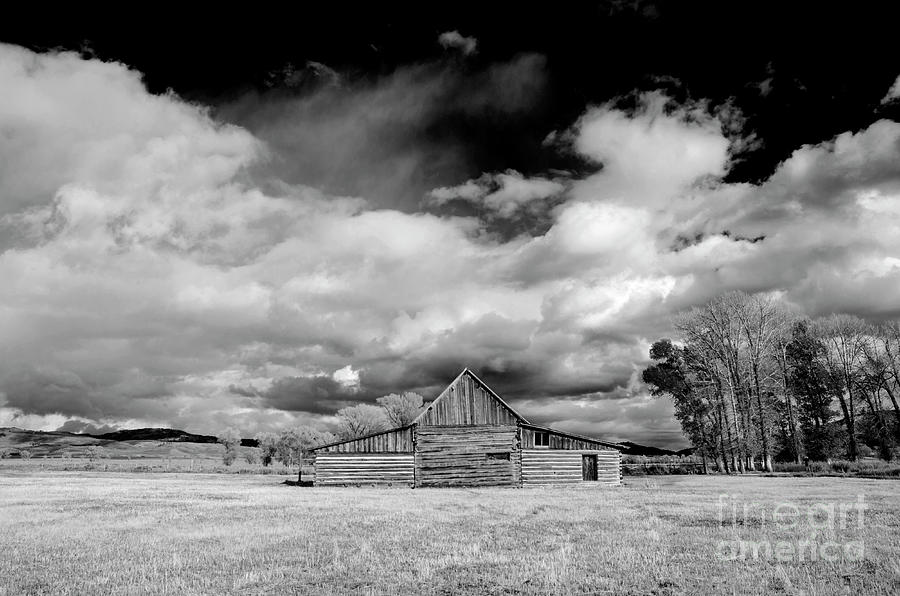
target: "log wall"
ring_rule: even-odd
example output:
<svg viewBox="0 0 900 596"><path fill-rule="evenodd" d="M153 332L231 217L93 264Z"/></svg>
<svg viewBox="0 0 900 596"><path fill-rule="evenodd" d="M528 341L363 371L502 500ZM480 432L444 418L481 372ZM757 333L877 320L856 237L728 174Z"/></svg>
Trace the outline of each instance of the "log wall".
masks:
<svg viewBox="0 0 900 596"><path fill-rule="evenodd" d="M545 484L573 484L586 482L582 480L582 455L596 455L598 466L598 484L618 485L621 481L620 454L617 450L579 450L523 449L521 453L521 477L523 486Z"/></svg>
<svg viewBox="0 0 900 596"><path fill-rule="evenodd" d="M419 427L417 431L415 461L416 486L486 486L509 485L518 486L520 482L521 463L517 427L513 426L482 425L470 426Z"/></svg>
<svg viewBox="0 0 900 596"><path fill-rule="evenodd" d="M515 413L493 396L489 389L467 371L461 375L435 399L417 421L419 426L446 425L516 425L519 419Z"/></svg>
<svg viewBox="0 0 900 596"><path fill-rule="evenodd" d="M342 485L387 485L414 486L414 454L386 453L377 454L325 453L317 452L315 459L315 486Z"/></svg>

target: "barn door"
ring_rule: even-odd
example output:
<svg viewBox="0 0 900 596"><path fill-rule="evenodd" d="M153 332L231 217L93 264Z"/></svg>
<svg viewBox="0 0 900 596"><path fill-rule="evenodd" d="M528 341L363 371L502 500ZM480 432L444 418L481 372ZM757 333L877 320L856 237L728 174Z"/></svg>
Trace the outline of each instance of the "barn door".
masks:
<svg viewBox="0 0 900 596"><path fill-rule="evenodd" d="M598 477L598 472L597 455L582 455L582 472L584 481L597 481Z"/></svg>

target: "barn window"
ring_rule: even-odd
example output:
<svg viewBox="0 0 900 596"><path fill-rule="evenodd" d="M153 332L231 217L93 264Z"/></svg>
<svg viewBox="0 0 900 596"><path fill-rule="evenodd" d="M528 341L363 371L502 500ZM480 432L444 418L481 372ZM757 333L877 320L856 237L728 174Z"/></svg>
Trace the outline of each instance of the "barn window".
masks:
<svg viewBox="0 0 900 596"><path fill-rule="evenodd" d="M534 432L534 443L535 447L549 447L549 432Z"/></svg>
<svg viewBox="0 0 900 596"><path fill-rule="evenodd" d="M510 452L498 452L496 453L487 453L486 458L490 460L510 460Z"/></svg>

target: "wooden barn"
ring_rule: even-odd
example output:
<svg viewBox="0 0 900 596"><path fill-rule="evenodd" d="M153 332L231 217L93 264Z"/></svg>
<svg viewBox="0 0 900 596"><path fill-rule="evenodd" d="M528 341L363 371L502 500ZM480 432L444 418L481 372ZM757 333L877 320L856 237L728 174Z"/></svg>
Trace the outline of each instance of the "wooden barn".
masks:
<svg viewBox="0 0 900 596"><path fill-rule="evenodd" d="M314 449L315 484L319 486L373 484L405 485L417 487L459 486L518 486L593 483L615 485L620 484L620 445L531 424L507 404L472 372L466 368L411 424L359 438L320 446Z"/></svg>

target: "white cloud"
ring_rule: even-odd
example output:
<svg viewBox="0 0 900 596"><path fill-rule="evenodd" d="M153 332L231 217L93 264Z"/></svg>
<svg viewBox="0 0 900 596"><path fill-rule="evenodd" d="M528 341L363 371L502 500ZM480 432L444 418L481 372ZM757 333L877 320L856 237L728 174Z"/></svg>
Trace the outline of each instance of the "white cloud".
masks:
<svg viewBox="0 0 900 596"><path fill-rule="evenodd" d="M725 136L718 118L709 114L703 105L673 106L667 97L658 92L641 94L636 110L629 112L616 109L610 104L589 110L579 121L572 131L574 148L585 156L602 163L604 170L575 186L574 197L590 200L612 200L661 206L704 177L718 178L726 174L729 163L729 141Z"/></svg>
<svg viewBox="0 0 900 596"><path fill-rule="evenodd" d="M890 88L887 93L881 101L882 104L886 104L891 103L900 99L900 77L899 75Z"/></svg>
<svg viewBox="0 0 900 596"><path fill-rule="evenodd" d="M433 205L442 205L454 200L466 201L482 207L493 216L509 218L524 210L529 211L537 211L548 206L545 200L560 196L566 188L564 182L541 177L533 177L527 178L515 170L509 170L503 173L487 174L454 187L440 187L429 191L429 203Z"/></svg>
<svg viewBox="0 0 900 596"><path fill-rule="evenodd" d="M634 376L646 357L647 343L668 332L669 314L724 290L777 291L811 313L840 309L875 316L897 316L900 302L900 124L886 120L822 143L800 147L761 185L724 183L733 137L704 103L677 106L658 93L645 94L631 112L608 105L588 110L567 135L574 148L599 164L596 173L575 181L502 172L431 192L431 207L457 198L477 205L479 216L459 217L377 208L365 198L341 197L297 182L256 185L246 173L276 151L243 128L215 122L205 110L170 95L152 96L124 65L0 45L0 128L13 132L0 138L0 347L0 417L45 427L70 419L99 424L171 424L196 432L211 433L238 420L245 433L303 423L327 424L336 407L404 389L433 392L464 365L483 368L527 416L585 432L609 432L621 438L678 431L666 407L635 393ZM547 228L506 240L486 232L489 222L535 212L547 218ZM332 113L334 156L356 143L365 102L349 105L346 120Z"/></svg>
<svg viewBox="0 0 900 596"><path fill-rule="evenodd" d="M359 371L353 369L349 364L337 370L332 374L332 378L337 382L342 385L349 388L358 388L360 382Z"/></svg>
<svg viewBox="0 0 900 596"><path fill-rule="evenodd" d="M477 39L473 37L467 37L460 34L457 30L441 33L438 37L438 41L441 46L445 48L453 48L457 49L465 55L471 55L477 52Z"/></svg>

